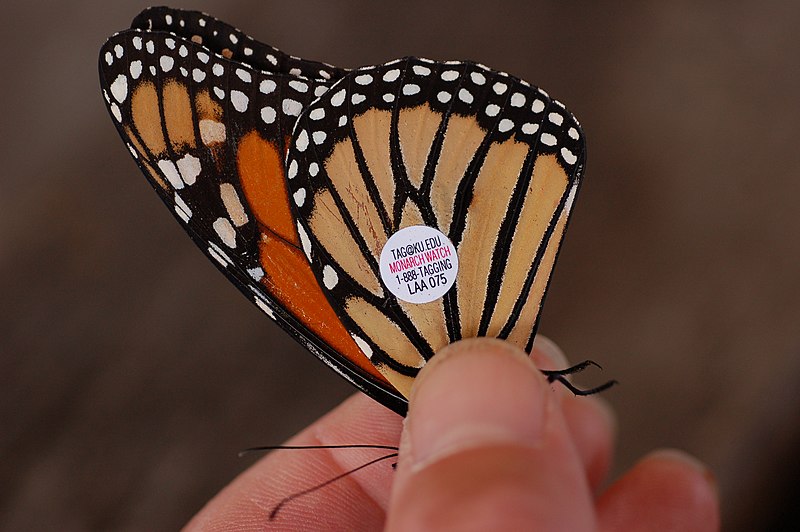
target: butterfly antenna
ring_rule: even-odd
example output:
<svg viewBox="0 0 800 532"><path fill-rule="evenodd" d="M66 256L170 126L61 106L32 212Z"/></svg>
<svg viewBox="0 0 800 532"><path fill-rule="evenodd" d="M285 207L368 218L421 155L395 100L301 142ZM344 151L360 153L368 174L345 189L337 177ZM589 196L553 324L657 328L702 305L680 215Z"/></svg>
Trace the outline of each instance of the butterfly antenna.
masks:
<svg viewBox="0 0 800 532"><path fill-rule="evenodd" d="M342 473L312 487L286 497L277 504L270 513L269 520L274 520L281 509L290 502L301 497L308 495L344 478L360 470L382 461L397 457L399 453L395 452L384 456L379 457L359 466ZM378 448L393 449L392 447L384 446L374 446L365 445L361 446L315 446L318 448ZM315 447L294 447L303 449L316 448ZM285 449L293 447L282 447Z"/></svg>
<svg viewBox="0 0 800 532"><path fill-rule="evenodd" d="M398 447L388 445L366 444L343 444L341 445L301 445L297 446L289 445L265 446L261 446L244 449L238 453L239 457L256 452L260 452L274 450L308 450L331 449L377 449L398 451Z"/></svg>
<svg viewBox="0 0 800 532"><path fill-rule="evenodd" d="M604 391L619 383L615 380L611 380L599 386L588 389L582 389L575 386L570 381L566 379L566 375L572 375L581 372L591 366L603 369L600 365L594 361L590 360L586 360L571 367L559 370L541 370L546 377L549 383L558 382L574 394L578 396L584 396L593 395Z"/></svg>

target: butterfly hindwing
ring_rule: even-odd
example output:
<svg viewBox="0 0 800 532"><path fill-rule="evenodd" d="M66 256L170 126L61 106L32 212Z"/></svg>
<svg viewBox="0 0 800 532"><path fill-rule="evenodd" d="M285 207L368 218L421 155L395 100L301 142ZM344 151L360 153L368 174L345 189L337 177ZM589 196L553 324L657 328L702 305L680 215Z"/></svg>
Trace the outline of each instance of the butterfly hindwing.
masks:
<svg viewBox="0 0 800 532"><path fill-rule="evenodd" d="M125 143L158 194L202 250L243 293L312 352L368 394L402 413L406 403L364 356L329 305L306 261L291 209L284 162L287 140L298 116L309 103L327 90L330 82L281 72L261 70L218 54L220 43L214 43L213 49L192 39L201 13L181 18L173 9L172 22L184 21L185 34L156 30L130 30L113 36L100 51L101 83L108 108ZM275 50L255 43L252 50ZM244 54L242 47L230 57ZM166 23L166 13L157 12ZM249 42L239 35L237 42Z"/></svg>
<svg viewBox="0 0 800 532"><path fill-rule="evenodd" d="M315 273L340 317L376 366L405 395L420 367L440 348L463 337L488 336L503 338L530 351L543 298L583 170L584 152L583 135L577 122L561 103L526 82L469 62L439 62L410 58L350 72L307 109L296 125L287 161L298 175L289 182L298 212L300 229L312 242L306 250ZM442 299L418 304L397 299L380 280L379 257L388 239L400 229L417 225L433 226L447 236L456 248L460 266L455 284Z"/></svg>

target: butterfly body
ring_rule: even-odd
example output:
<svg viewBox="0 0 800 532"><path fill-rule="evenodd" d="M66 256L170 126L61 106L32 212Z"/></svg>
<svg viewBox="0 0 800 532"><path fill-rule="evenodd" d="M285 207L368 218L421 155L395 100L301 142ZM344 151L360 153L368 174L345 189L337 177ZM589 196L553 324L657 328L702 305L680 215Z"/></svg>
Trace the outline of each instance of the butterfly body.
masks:
<svg viewBox="0 0 800 532"><path fill-rule="evenodd" d="M530 351L541 305L583 170L584 144L579 124L560 103L524 81L475 63L408 58L350 71L288 55L202 13L154 7L137 16L131 29L111 37L100 52L100 72L105 100L120 135L150 183L199 247L248 298L329 366L384 405L403 414L413 377L438 349L461 338L496 335ZM415 226L437 231L449 244L415 253L415 267L403 272L420 276L409 286L420 291L434 283L453 283L440 298L415 304L394 295L382 280L380 255L392 235Z"/></svg>

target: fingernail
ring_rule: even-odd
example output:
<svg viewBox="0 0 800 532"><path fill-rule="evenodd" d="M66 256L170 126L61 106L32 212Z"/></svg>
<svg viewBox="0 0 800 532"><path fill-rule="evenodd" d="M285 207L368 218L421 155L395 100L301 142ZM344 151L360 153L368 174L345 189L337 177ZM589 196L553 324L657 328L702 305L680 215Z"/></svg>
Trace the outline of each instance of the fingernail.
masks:
<svg viewBox="0 0 800 532"><path fill-rule="evenodd" d="M569 366L568 360L563 352L552 340L545 336L541 335L537 335L534 343L532 355L537 363L537 365L541 365L542 369L562 369ZM544 366L545 361L540 359L543 357L536 355L543 355L548 365Z"/></svg>
<svg viewBox="0 0 800 532"><path fill-rule="evenodd" d="M536 447L543 434L548 396L543 377L524 352L504 342L486 339L475 339L456 343L439 352L418 376L412 390L406 428L412 463L416 469L460 451L485 445L506 444Z"/></svg>

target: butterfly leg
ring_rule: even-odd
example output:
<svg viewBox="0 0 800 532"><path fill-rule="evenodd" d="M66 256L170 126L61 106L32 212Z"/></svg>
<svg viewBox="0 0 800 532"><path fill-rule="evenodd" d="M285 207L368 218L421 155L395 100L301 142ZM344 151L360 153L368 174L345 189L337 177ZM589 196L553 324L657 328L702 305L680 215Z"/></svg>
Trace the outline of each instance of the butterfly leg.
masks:
<svg viewBox="0 0 800 532"><path fill-rule="evenodd" d="M585 390L578 388L568 381L566 376L581 372L587 368L593 366L602 369L600 365L590 359L570 367L559 370L540 370L547 377L548 383L559 382L575 395L580 396L594 395L603 391L617 384L617 380L611 380L599 386Z"/></svg>

